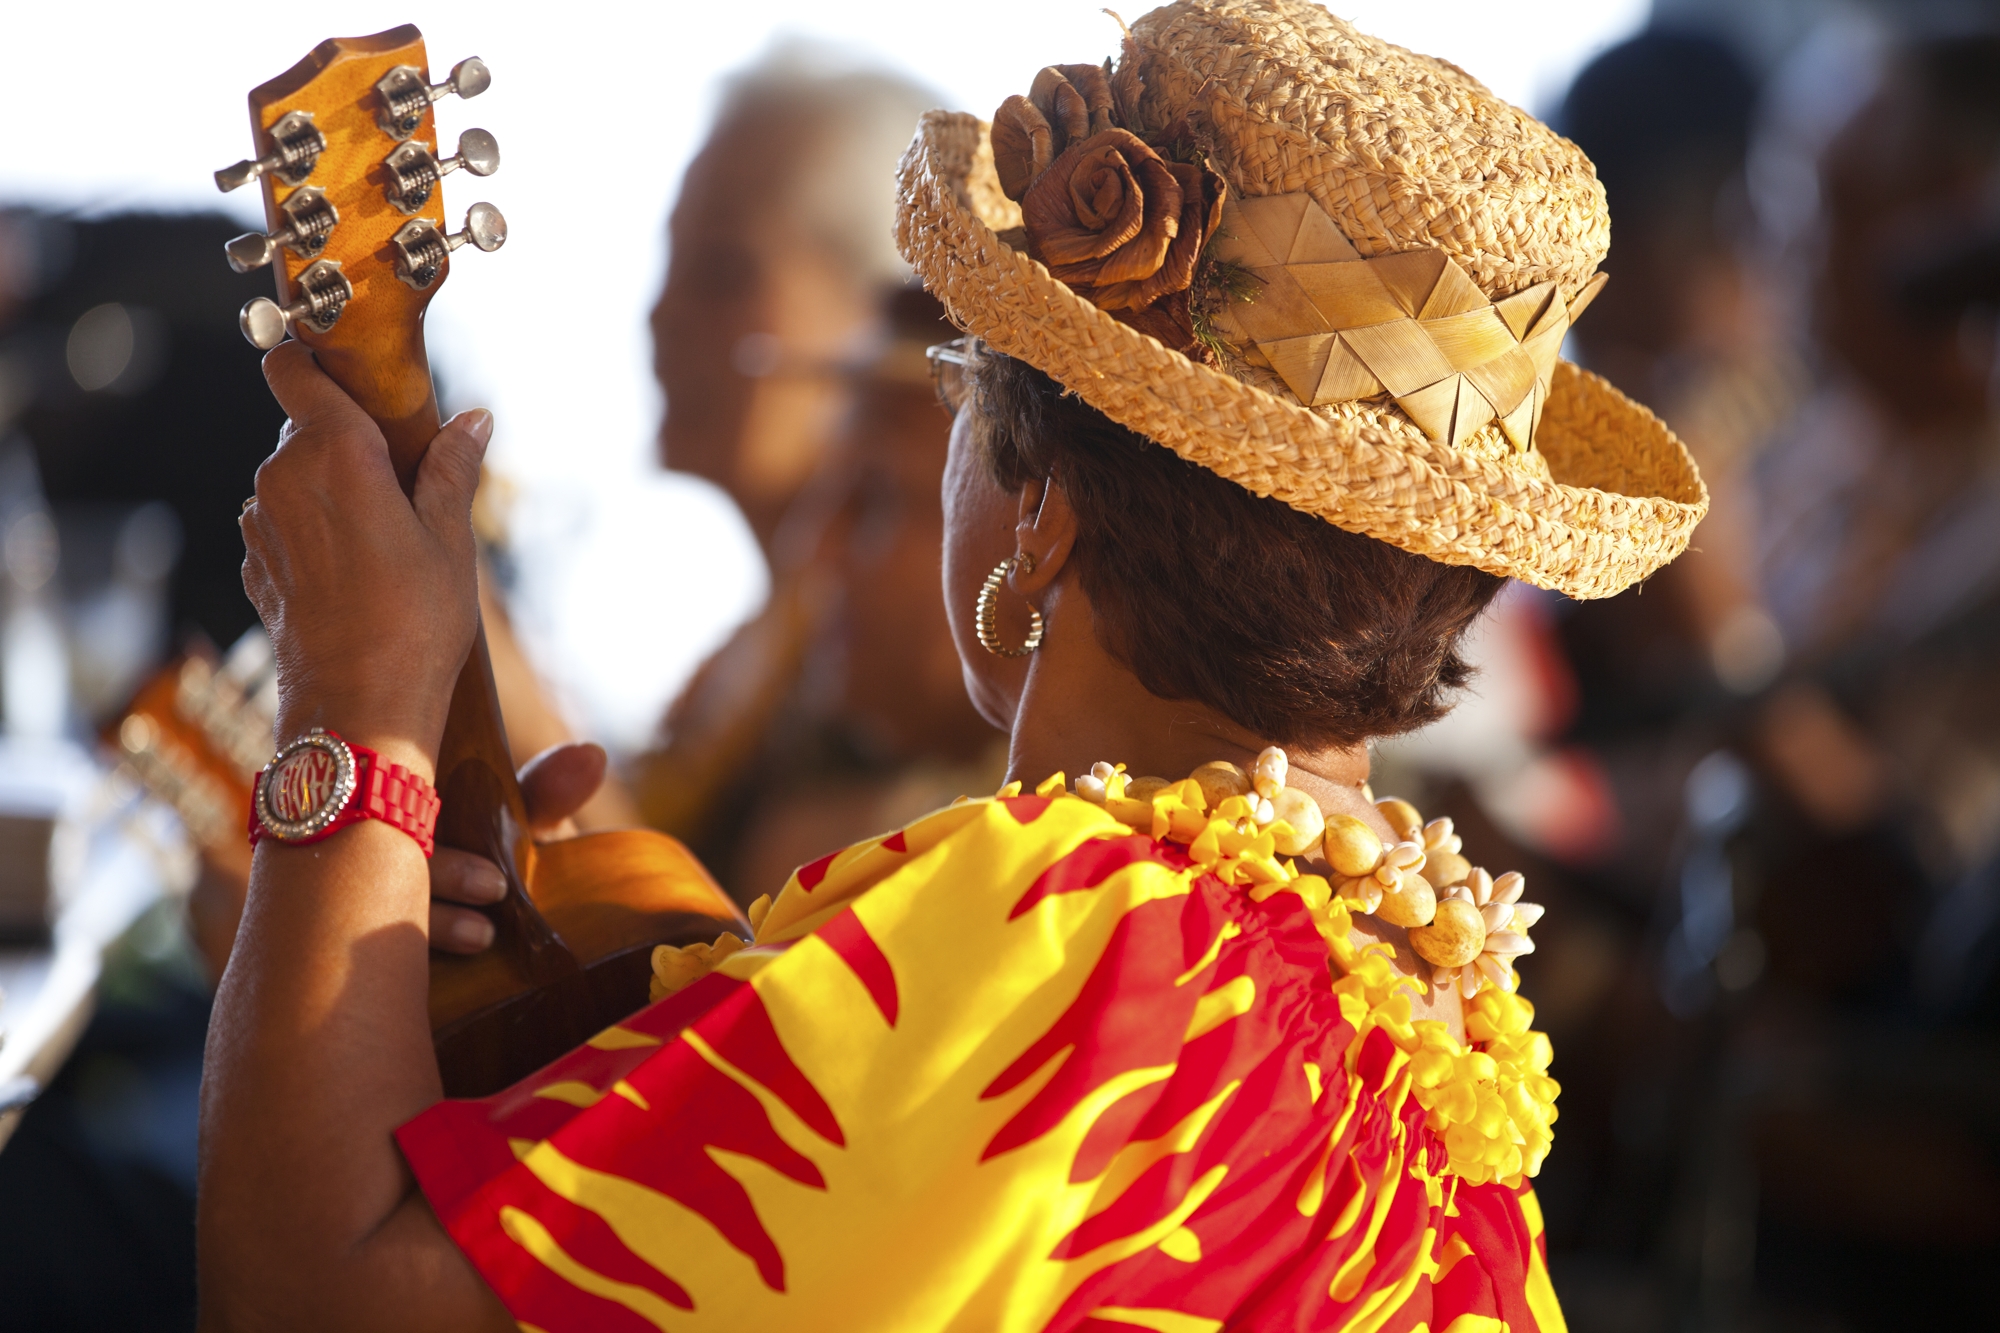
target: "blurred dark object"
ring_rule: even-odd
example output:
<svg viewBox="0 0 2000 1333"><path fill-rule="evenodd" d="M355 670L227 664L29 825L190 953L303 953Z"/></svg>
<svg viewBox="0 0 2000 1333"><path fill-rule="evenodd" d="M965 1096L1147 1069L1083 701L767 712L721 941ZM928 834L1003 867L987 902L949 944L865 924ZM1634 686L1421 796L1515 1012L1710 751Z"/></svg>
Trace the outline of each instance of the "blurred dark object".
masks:
<svg viewBox="0 0 2000 1333"><path fill-rule="evenodd" d="M1818 387L1761 465L1764 597L1789 646L1786 678L1757 707L1738 743L1757 769L1764 816L1740 852L1758 890L1745 906L1769 951L1768 974L1718 1040L1721 1065L1740 1080L1725 1095L1755 1168L1759 1295L1866 1329L1981 1323L2000 1242L1989 1201L2000 1184L2000 979L1993 973L2000 916L2000 459L1992 299L1969 284L1982 240L2000 230L2000 36L1963 31L1889 45L1870 94L1830 139L1820 164L1824 210L1812 278L1812 328L1825 355Z"/></svg>
<svg viewBox="0 0 2000 1333"><path fill-rule="evenodd" d="M1643 271L1615 279L1624 288L1645 284L1647 290L1627 295L1614 322L1599 304L1590 322L1615 339L1667 351L1684 343L1689 296L1670 281L1672 264L1627 257L1643 247L1667 247L1678 258L1697 258L1715 243L1718 196L1743 167L1757 95L1755 79L1743 61L1724 42L1700 32L1652 29L1609 49L1581 72L1562 102L1558 119L1565 133L1587 151L1604 185L1614 224L1612 269L1639 266ZM1639 318L1649 308L1654 318Z"/></svg>
<svg viewBox="0 0 2000 1333"><path fill-rule="evenodd" d="M1613 279L1575 334L1594 368L1642 398L1673 365L1715 334L1711 283L1734 281L1714 270L1729 266L1733 245L1726 193L1736 188L1745 159L1757 92L1751 73L1727 45L1696 32L1649 30L1608 50L1583 70L1561 104L1557 124L1589 155L1605 188L1613 225L1611 251L1604 266Z"/></svg>
<svg viewBox="0 0 2000 1333"><path fill-rule="evenodd" d="M221 247L243 228L223 215L126 214L88 219L0 209L0 516L5 578L0 580L0 709L12 738L74 735L116 716L147 671L183 637L230 644L257 620L240 584L239 508L283 421L237 328L237 308L268 288L269 276L231 274ZM28 1110L0 1158L0 1330L176 1329L194 1327L193 1191L199 1080L208 1006L206 975L188 945L180 900L170 900L107 961L94 1018L62 1071ZM11 826L27 864L46 865L47 837Z"/></svg>
<svg viewBox="0 0 2000 1333"><path fill-rule="evenodd" d="M0 215L0 251L10 252L11 296L0 296L0 411L33 446L44 495L63 526L116 523L123 512L162 501L178 524L179 560L169 587L170 629L176 635L196 628L217 644L233 643L256 617L240 586L241 542L236 520L241 501L253 489L255 469L272 448L284 417L263 384L259 361L237 330L237 310L252 296L268 293L268 274L234 275L223 260L222 245L243 228L223 214L125 214L83 220L15 212ZM115 540L74 543L71 549L116 551ZM128 557L142 563L154 556L140 549Z"/></svg>
<svg viewBox="0 0 2000 1333"><path fill-rule="evenodd" d="M1824 161L1825 247L1815 286L1816 331L1843 371L1881 405L1915 427L1968 422L1985 414L1993 363L1990 327L1982 339L1941 313L1974 309L1981 303L1970 294L1938 290L1939 280L1970 244L2000 232L2000 202L1995 175L2000 145L2000 36L1982 33L1914 42L1885 61L1879 91L1835 136ZM1909 281L1928 271L1931 301L1919 300Z"/></svg>
<svg viewBox="0 0 2000 1333"><path fill-rule="evenodd" d="M52 917L51 845L56 826L55 810L19 808L14 802L0 802L0 943L38 942L47 939Z"/></svg>
<svg viewBox="0 0 2000 1333"><path fill-rule="evenodd" d="M109 1333L113 1330L192 1330L195 1326L194 1194L197 1096L209 1006L206 988L174 944L173 908L157 910L108 961L96 1014L60 1075L31 1105L0 1158L0 1333Z"/></svg>
<svg viewBox="0 0 2000 1333"><path fill-rule="evenodd" d="M1978 312L1990 319L2000 306L2000 233L1980 236L1928 262L1912 267L1900 282L1899 301L1916 317L1953 324L1969 312Z"/></svg>

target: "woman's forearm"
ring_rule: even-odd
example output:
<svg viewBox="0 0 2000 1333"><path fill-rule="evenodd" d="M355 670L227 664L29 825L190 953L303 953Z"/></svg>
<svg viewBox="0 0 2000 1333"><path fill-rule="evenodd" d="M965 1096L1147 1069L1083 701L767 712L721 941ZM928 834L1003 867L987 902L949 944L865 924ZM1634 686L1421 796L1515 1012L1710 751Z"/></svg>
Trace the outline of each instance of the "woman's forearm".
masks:
<svg viewBox="0 0 2000 1333"><path fill-rule="evenodd" d="M267 839L259 846L238 946L219 989L208 1047L203 1099L200 1253L204 1322L207 1327L466 1327L494 1300L423 1205L391 1136L395 1128L441 1095L426 1014L428 886L424 857L409 836L372 820L316 844L292 848ZM428 776L430 763L417 747L377 739L389 758Z"/></svg>
<svg viewBox="0 0 2000 1333"><path fill-rule="evenodd" d="M205 1241L239 1239L245 1247L276 1247L294 1232L316 1244L351 1245L374 1230L406 1190L390 1132L440 1093L424 1021L426 891L422 857L412 839L372 820L317 844L292 848L266 838L258 850L237 949L218 991L205 1063L202 1201ZM268 1188L274 1177L288 1182L281 1191Z"/></svg>

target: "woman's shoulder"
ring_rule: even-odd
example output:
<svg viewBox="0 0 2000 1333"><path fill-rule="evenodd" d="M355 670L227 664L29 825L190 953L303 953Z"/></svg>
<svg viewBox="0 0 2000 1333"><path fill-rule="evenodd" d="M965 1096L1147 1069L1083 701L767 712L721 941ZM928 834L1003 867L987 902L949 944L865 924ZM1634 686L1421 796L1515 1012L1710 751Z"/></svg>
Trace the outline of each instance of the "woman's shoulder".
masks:
<svg viewBox="0 0 2000 1333"><path fill-rule="evenodd" d="M989 798L964 798L888 834L863 840L798 868L764 911L755 908L758 942L780 942L804 937L858 898L891 880L914 877L927 880L947 867L962 897L1003 890L1025 876L1037 876L1084 847L1131 831L1088 802L1063 799L1058 790L1023 793L1015 782Z"/></svg>

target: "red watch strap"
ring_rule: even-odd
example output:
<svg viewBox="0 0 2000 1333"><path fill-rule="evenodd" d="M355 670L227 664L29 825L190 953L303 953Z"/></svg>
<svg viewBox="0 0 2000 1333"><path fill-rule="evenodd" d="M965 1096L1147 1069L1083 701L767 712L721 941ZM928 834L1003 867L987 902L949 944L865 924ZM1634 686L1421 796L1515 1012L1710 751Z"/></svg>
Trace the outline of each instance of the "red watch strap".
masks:
<svg viewBox="0 0 2000 1333"><path fill-rule="evenodd" d="M381 820L413 837L427 858L434 853L434 832L441 801L429 783L404 766L384 763L378 754L363 747L350 746L359 760L365 759L366 773L358 778L356 794L349 807L355 818L372 818Z"/></svg>

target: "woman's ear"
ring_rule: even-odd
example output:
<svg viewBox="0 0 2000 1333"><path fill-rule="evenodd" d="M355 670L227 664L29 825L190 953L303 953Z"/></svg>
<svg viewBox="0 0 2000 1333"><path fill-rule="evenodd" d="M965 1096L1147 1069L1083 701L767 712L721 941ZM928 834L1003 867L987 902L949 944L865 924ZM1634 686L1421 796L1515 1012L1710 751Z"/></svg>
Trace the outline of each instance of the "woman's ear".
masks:
<svg viewBox="0 0 2000 1333"><path fill-rule="evenodd" d="M1076 534L1076 515L1059 483L1052 479L1024 484L1019 492L1016 534L1016 550L1032 558L1032 569L1018 564L1008 581L1010 586L1026 596L1047 588L1057 580L1073 548Z"/></svg>

